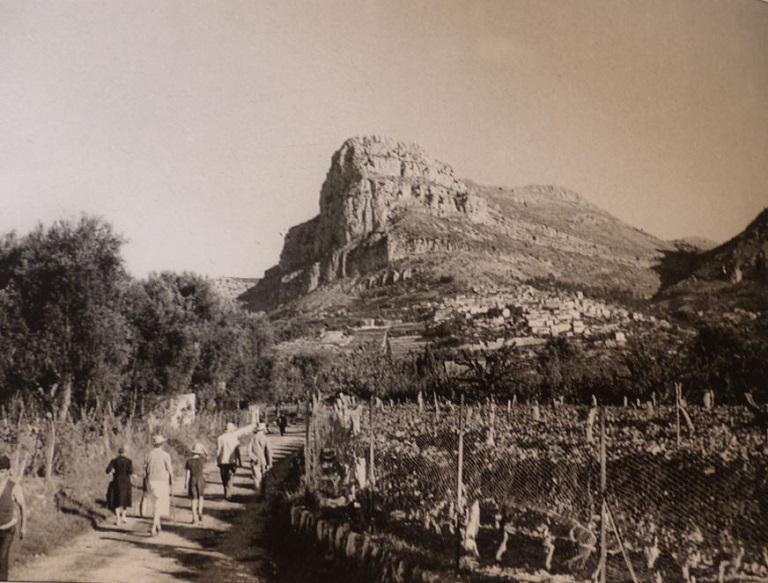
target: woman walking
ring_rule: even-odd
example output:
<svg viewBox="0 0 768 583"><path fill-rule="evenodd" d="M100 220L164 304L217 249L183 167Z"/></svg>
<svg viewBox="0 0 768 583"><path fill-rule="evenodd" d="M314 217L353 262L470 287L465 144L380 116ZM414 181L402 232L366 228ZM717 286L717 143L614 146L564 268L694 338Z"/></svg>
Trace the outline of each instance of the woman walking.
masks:
<svg viewBox="0 0 768 583"><path fill-rule="evenodd" d="M198 442L194 446L191 452L193 457L187 459L185 467L185 488L191 501L192 520L192 524L203 520L204 492L206 483L203 472L204 465L207 452L203 444Z"/></svg>
<svg viewBox="0 0 768 583"><path fill-rule="evenodd" d="M127 508L131 507L132 503L132 485L131 480L133 473L133 464L131 459L126 456L127 449L125 445L118 448L118 456L111 460L106 469L107 474L112 474L112 479L109 486L107 496L107 507L115 513L116 517L116 524L119 525L127 523Z"/></svg>
<svg viewBox="0 0 768 583"><path fill-rule="evenodd" d="M23 492L20 484L12 479L10 475L11 460L5 455L0 455L0 581L7 581L10 556L10 548L16 532L16 525L19 524L19 539L23 539L26 534L26 507Z"/></svg>
<svg viewBox="0 0 768 583"><path fill-rule="evenodd" d="M150 535L155 536L162 530L161 517L170 515L170 500L173 484L173 473L170 455L162 447L166 440L161 434L153 436L153 449L147 454L145 462L145 475L147 486L147 492L153 504L153 521Z"/></svg>

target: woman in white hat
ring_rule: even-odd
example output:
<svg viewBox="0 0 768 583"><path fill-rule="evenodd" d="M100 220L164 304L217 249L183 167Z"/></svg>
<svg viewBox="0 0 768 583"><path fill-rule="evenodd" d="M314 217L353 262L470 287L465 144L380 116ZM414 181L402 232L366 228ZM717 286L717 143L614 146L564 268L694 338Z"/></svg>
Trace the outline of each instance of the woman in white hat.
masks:
<svg viewBox="0 0 768 583"><path fill-rule="evenodd" d="M184 487L191 501L192 524L203 520L203 515L205 480L203 470L207 451L202 443L196 442L191 450L192 456L186 461L185 468L185 483Z"/></svg>
<svg viewBox="0 0 768 583"><path fill-rule="evenodd" d="M145 474L147 485L147 491L153 503L153 521L151 531L152 536L157 535L162 529L160 520L162 516L168 516L170 512L170 500L173 484L173 472L170 454L161 447L167 441L160 433L153 437L153 448L147 455L145 461Z"/></svg>

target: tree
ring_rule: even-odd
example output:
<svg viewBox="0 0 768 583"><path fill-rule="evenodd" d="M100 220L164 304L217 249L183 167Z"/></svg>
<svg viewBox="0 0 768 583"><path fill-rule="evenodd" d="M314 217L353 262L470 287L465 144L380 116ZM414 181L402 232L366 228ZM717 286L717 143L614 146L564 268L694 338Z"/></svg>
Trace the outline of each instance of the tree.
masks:
<svg viewBox="0 0 768 583"><path fill-rule="evenodd" d="M622 355L621 362L626 368L629 374L626 390L627 396L647 400L655 393L661 397L670 397L674 383L679 381L683 374L683 360L682 347L668 343L654 342L647 338L631 337L628 343L627 349Z"/></svg>
<svg viewBox="0 0 768 583"><path fill-rule="evenodd" d="M373 395L391 398L415 398L421 384L412 361L404 360L395 360L380 346L371 344L358 347L353 354L347 354L333 362L327 375L331 384L343 392L353 394L363 398L369 398Z"/></svg>
<svg viewBox="0 0 768 583"><path fill-rule="evenodd" d="M712 388L724 402L741 403L743 392L750 391L765 392L764 377L766 369L765 358L768 354L765 332L761 333L755 329L724 322L716 324L706 324L699 327L697 334L690 346L690 356L689 381L700 389Z"/></svg>
<svg viewBox="0 0 768 583"><path fill-rule="evenodd" d="M219 371L226 385L226 391L233 401L237 395L242 399L253 401L264 397L268 389L272 361L268 356L274 337L272 326L263 314L252 314L233 305L229 305L223 320L206 351L206 355L216 349L227 354L227 364L221 361Z"/></svg>
<svg viewBox="0 0 768 583"><path fill-rule="evenodd" d="M546 402L558 397L573 397L577 382L581 374L581 367L583 360L583 352L580 345L574 343L563 337L550 338L539 354L537 360L537 367L542 381L542 396Z"/></svg>
<svg viewBox="0 0 768 583"><path fill-rule="evenodd" d="M128 313L134 331L133 338L132 381L134 392L131 409L147 398L193 391L202 399L231 404L252 397L265 371L263 359L273 337L272 328L263 316L247 313L215 291L209 280L195 274L166 272L152 275L145 281L135 284L131 290Z"/></svg>
<svg viewBox="0 0 768 583"><path fill-rule="evenodd" d="M23 403L34 403L46 413L48 429L45 456L45 476L51 477L56 447L56 423L69 419L74 404L81 411L87 407L108 402L119 393L127 355L127 327L121 311L122 292L128 279L120 256L121 238L113 233L110 225L100 219L84 216L77 222L60 221L47 228L40 225L25 237L5 236L0 245L0 326L4 356L0 362L4 382L9 389L4 394L5 398L21 397Z"/></svg>
<svg viewBox="0 0 768 583"><path fill-rule="evenodd" d="M157 396L187 392L193 383L193 376L203 360L203 353L215 339L211 329L219 316L218 298L207 281L196 274L164 272L160 274L151 274L145 281L139 282L133 287L128 305L128 315L134 330L134 350L132 366L132 382L136 396L133 405L150 395ZM209 368L206 375L198 372L197 381L214 384L219 380L216 369L219 363L210 352L207 356Z"/></svg>
<svg viewBox="0 0 768 583"><path fill-rule="evenodd" d="M120 253L122 238L114 234L110 225L99 218L84 216L77 222L59 221L47 228L40 225L25 237L6 236L0 249L0 289L3 295L4 338L14 346L12 357L5 363L6 379L14 389L39 397L43 405L60 420L70 415L72 405L84 406L118 391L127 355L127 326L121 311L122 294L128 280Z"/></svg>
<svg viewBox="0 0 768 583"><path fill-rule="evenodd" d="M274 356L271 361L272 365L270 373L268 395L270 399L275 401L299 399L305 399L317 391L321 392L337 387L332 387L330 381L332 365L332 357L328 353L319 351L304 351L295 354Z"/></svg>
<svg viewBox="0 0 768 583"><path fill-rule="evenodd" d="M514 397L530 398L535 395L530 380L530 363L521 349L515 346L506 346L494 351L482 351L478 353L463 351L457 359L457 363L469 367L468 379L471 384L482 389L482 393L479 397L484 398L490 395L509 399Z"/></svg>

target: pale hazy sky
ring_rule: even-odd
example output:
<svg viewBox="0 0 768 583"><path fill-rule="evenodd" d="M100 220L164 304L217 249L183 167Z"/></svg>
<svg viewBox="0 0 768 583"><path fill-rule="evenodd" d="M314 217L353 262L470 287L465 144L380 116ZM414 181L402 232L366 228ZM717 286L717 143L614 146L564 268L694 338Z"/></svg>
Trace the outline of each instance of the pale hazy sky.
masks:
<svg viewBox="0 0 768 583"><path fill-rule="evenodd" d="M206 275L255 277L277 262L286 229L317 214L319 192L334 151L350 136L378 134L422 145L429 154L452 165L458 176L496 185L558 184L572 189L619 218L664 239L696 235L722 241L740 232L768 203L768 3L758 0L473 0L391 1L191 0L57 1L0 0L0 232L26 233L37 224L87 213L102 216L130 241L123 250L130 271L137 277L165 269L194 271Z"/></svg>

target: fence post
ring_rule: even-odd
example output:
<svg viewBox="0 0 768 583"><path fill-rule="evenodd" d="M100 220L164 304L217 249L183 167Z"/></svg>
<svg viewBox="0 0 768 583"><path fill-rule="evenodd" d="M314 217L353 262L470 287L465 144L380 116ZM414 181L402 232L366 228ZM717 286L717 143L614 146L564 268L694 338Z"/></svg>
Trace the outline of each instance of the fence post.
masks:
<svg viewBox="0 0 768 583"><path fill-rule="evenodd" d="M434 418L433 435L437 439L440 414L438 399L435 391L433 391L433 396L435 412Z"/></svg>
<svg viewBox="0 0 768 583"><path fill-rule="evenodd" d="M489 410L490 408L489 417L489 424L488 433L487 437L486 444L490 446L495 446L495 432L496 410L496 404L494 400L491 400Z"/></svg>
<svg viewBox="0 0 768 583"><path fill-rule="evenodd" d="M307 401L306 414L306 418L304 421L304 494L308 498L313 489L313 482L312 451L313 447L312 442L312 434L313 430L312 419L314 413L312 405L312 401Z"/></svg>
<svg viewBox="0 0 768 583"><path fill-rule="evenodd" d="M606 437L605 424L606 412L604 404L600 410L600 485L601 507L600 557L600 583L606 583L607 559L607 511L606 496L607 484L606 451Z"/></svg>
<svg viewBox="0 0 768 583"><path fill-rule="evenodd" d="M372 392L370 397L369 420L369 473L368 477L369 499L369 528L370 532L374 532L375 528L375 501L374 497L375 477L375 459L374 436L374 417L375 397Z"/></svg>
<svg viewBox="0 0 768 583"><path fill-rule="evenodd" d="M375 459L374 436L374 427L375 423L374 410L375 404L373 395L371 397L369 415L369 456L370 460L369 473L369 486L373 488L375 481Z"/></svg>
<svg viewBox="0 0 768 583"><path fill-rule="evenodd" d="M463 444L464 422L464 394L462 390L460 397L458 439L457 485L456 512L456 518L455 522L456 530L456 572L460 572L461 544L461 519L463 491Z"/></svg>
<svg viewBox="0 0 768 583"><path fill-rule="evenodd" d="M305 405L305 472L307 483L308 485L310 466L310 421L312 413L310 401L307 401Z"/></svg>
<svg viewBox="0 0 768 583"><path fill-rule="evenodd" d="M675 402L676 424L676 443L679 448L681 441L680 418L680 409L681 391L681 387L680 383L675 383Z"/></svg>
<svg viewBox="0 0 768 583"><path fill-rule="evenodd" d="M606 502L607 513L613 530L619 544L620 550L631 577L633 583L638 583L630 557L624 544L620 533L615 521L611 507Z"/></svg>

